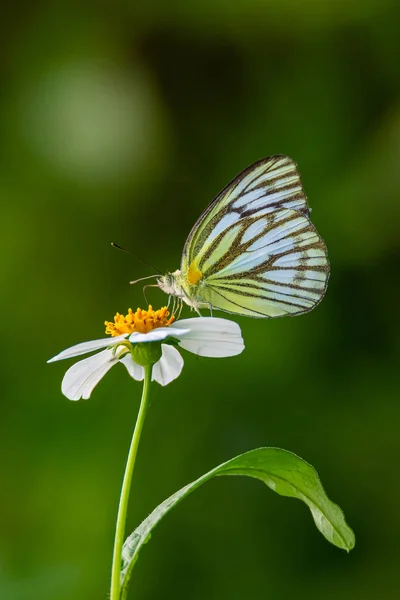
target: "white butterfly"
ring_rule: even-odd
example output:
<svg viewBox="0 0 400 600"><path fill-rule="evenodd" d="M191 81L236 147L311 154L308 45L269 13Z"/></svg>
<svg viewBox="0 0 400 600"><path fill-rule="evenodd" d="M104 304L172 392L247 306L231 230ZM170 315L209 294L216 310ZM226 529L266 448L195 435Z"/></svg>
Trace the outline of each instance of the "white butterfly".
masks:
<svg viewBox="0 0 400 600"><path fill-rule="evenodd" d="M185 243L180 269L159 278L158 286L168 294L178 297L198 312L200 308L208 307L246 316L264 318L298 314L309 311L319 303L325 294L329 273L326 245L310 221L310 211L296 164L289 157L278 155L260 160L245 169L224 188L203 213L193 227Z"/></svg>

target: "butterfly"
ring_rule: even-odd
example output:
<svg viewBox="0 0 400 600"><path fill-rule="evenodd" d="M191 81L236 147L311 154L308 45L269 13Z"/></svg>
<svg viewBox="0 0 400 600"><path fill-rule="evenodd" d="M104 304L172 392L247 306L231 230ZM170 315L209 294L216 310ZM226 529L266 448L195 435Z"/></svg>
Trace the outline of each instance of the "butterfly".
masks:
<svg viewBox="0 0 400 600"><path fill-rule="evenodd" d="M184 246L180 269L159 278L156 283L168 295L177 297L197 311L202 308L216 309L235 314L261 318L272 318L287 315L297 315L311 310L320 302L325 293L329 275L329 265L326 246L310 219L310 211L297 166L291 158L283 155L277 155L259 160L245 169L224 188L204 211L191 230Z"/></svg>

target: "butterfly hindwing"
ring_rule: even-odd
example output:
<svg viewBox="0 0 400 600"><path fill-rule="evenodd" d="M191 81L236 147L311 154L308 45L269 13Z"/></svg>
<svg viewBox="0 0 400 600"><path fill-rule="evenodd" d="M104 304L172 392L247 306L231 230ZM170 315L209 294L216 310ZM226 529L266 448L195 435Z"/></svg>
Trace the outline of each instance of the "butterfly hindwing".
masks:
<svg viewBox="0 0 400 600"><path fill-rule="evenodd" d="M250 218L225 230L214 242L214 248L203 256L198 265L204 279L203 296L202 300L216 308L234 313L245 314L257 317L274 317L289 314L296 314L310 310L321 300L325 292L329 273L325 244L306 215L298 211L286 209L282 209L262 216Z"/></svg>

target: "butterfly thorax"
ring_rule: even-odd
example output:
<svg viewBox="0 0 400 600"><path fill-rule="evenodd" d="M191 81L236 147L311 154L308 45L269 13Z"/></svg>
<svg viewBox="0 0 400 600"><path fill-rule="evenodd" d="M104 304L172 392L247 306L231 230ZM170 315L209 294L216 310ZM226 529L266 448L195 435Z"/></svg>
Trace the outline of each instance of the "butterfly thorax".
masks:
<svg viewBox="0 0 400 600"><path fill-rule="evenodd" d="M179 269L172 273L168 273L160 278L158 280L158 285L166 294L179 297L188 305L196 309L202 306L204 302L200 302L196 299L200 290L204 284L201 271L193 265L191 265L185 274Z"/></svg>

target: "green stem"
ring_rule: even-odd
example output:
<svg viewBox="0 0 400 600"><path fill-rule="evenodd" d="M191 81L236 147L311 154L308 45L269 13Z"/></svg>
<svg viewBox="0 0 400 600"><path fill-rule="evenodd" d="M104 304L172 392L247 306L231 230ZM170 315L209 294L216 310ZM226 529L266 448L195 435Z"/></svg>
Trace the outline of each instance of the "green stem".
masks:
<svg viewBox="0 0 400 600"><path fill-rule="evenodd" d="M124 538L126 518L131 482L140 439L148 405L149 395L149 387L151 380L151 375L152 367L147 365L144 369L144 381L141 402L134 430L130 448L126 465L119 504L114 545L111 581L110 600L120 600L120 578L122 555L122 549Z"/></svg>

